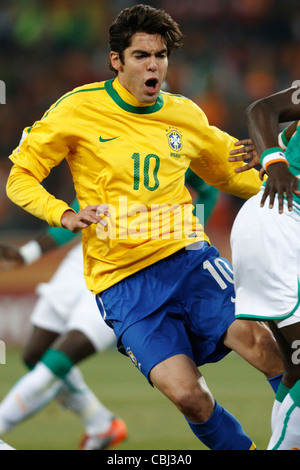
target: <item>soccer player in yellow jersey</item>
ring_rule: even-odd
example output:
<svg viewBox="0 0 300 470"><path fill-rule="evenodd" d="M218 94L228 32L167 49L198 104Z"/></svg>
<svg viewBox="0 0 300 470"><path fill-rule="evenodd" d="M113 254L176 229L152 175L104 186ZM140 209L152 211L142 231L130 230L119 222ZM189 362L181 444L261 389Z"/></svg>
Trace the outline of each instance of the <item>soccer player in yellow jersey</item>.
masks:
<svg viewBox="0 0 300 470"><path fill-rule="evenodd" d="M14 164L7 183L7 194L15 203L54 226L60 226L75 232L82 231L85 279L88 287L95 295L102 317L115 330L120 350L127 354L149 381L171 400L184 415L195 435L210 449L251 449L254 445L237 420L214 400L197 366L219 360L233 349L264 373L273 362L272 374L281 374L282 368L278 352L268 330L255 323L234 321L234 292L231 266L210 243L193 211L190 194L185 186L185 174L189 167L207 183L221 190L247 199L259 191L261 182L255 170L239 173L234 172L239 163L233 164L227 160L236 140L208 123L204 112L189 99L160 91L166 75L171 51L182 46L182 35L178 26L166 12L144 5L137 5L121 12L110 27L110 63L117 77L105 82L90 84L76 89L61 98L31 127L26 129L21 143L10 157ZM54 166L65 158L69 164L80 208L78 214L64 202L49 194L41 184ZM270 348L262 349L260 345L266 339Z"/></svg>

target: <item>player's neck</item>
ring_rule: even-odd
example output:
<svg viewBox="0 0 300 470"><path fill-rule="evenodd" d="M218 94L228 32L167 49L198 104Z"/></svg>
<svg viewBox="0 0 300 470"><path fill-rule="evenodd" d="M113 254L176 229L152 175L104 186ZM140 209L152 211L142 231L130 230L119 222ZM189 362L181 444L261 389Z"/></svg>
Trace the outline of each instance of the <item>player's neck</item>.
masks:
<svg viewBox="0 0 300 470"><path fill-rule="evenodd" d="M127 90L122 86L117 76L116 78L112 84L114 89L125 102L135 107L144 107L153 105L156 102L152 103L144 103L140 102Z"/></svg>

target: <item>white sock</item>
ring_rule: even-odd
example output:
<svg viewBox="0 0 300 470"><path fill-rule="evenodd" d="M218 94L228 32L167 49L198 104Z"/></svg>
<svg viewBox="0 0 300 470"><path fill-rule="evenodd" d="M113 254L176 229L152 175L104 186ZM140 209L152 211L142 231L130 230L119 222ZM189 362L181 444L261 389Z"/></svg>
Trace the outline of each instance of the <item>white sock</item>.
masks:
<svg viewBox="0 0 300 470"><path fill-rule="evenodd" d="M0 406L0 435L2 435L20 422L34 413L49 402L55 396L61 385L61 381L42 363L38 363L35 368L20 379L8 393L1 403Z"/></svg>
<svg viewBox="0 0 300 470"><path fill-rule="evenodd" d="M17 424L38 411L56 397L63 406L70 409L78 414L82 421L88 434L97 434L105 431L109 428L113 414L106 408L100 402L94 394L85 383L81 373L78 368L74 366L69 372L64 380L57 378L47 366L39 362L34 369L21 378L9 392L0 404L0 436L11 429Z"/></svg>
<svg viewBox="0 0 300 470"><path fill-rule="evenodd" d="M80 418L85 428L86 433L92 435L105 432L110 426L113 415L98 399L84 381L83 377L79 369L75 365L66 376L57 396L57 399L62 406L76 412Z"/></svg>
<svg viewBox="0 0 300 470"><path fill-rule="evenodd" d="M298 381L290 391L283 401L277 413L276 419L274 419L274 429L268 446L268 450L290 450L294 448L300 448L300 381Z"/></svg>

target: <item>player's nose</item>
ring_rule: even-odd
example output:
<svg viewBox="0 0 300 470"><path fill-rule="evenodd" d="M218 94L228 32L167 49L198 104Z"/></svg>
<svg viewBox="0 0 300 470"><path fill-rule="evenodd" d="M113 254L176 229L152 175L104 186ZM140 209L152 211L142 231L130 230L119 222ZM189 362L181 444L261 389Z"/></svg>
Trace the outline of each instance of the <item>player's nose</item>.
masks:
<svg viewBox="0 0 300 470"><path fill-rule="evenodd" d="M152 71L156 71L157 69L157 61L155 56L150 56L147 64L147 70Z"/></svg>

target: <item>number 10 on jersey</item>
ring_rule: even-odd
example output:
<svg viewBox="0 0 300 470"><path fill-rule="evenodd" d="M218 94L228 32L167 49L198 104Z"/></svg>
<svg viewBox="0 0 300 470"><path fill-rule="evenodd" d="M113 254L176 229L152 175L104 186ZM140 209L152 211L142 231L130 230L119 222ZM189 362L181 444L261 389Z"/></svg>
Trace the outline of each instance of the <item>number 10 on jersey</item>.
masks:
<svg viewBox="0 0 300 470"><path fill-rule="evenodd" d="M160 165L160 160L158 156L154 154L148 154L143 161L139 153L134 153L131 158L133 159L134 163L134 168L133 189L138 191L142 180L144 186L147 190L152 191L156 190L159 186L158 173Z"/></svg>

